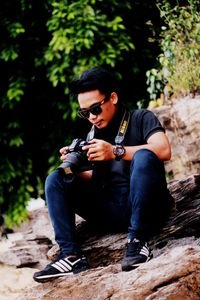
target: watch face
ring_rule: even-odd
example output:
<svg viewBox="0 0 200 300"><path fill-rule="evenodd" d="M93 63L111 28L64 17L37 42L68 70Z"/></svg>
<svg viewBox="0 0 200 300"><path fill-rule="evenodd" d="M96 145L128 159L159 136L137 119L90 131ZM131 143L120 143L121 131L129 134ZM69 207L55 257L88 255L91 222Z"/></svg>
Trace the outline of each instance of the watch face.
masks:
<svg viewBox="0 0 200 300"><path fill-rule="evenodd" d="M116 156L116 160L117 158L121 159L125 153L125 148L124 147L120 145L116 145L113 151L115 156Z"/></svg>
<svg viewBox="0 0 200 300"><path fill-rule="evenodd" d="M120 147L116 147L118 148L116 150L118 151L116 151L118 156L120 156L124 154L124 148Z"/></svg>

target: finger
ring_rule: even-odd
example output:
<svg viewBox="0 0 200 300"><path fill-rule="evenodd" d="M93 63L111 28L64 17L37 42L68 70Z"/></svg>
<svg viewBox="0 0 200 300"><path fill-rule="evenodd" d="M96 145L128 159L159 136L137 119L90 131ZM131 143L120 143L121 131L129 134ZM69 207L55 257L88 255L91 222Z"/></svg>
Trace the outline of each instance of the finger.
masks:
<svg viewBox="0 0 200 300"><path fill-rule="evenodd" d="M68 146L66 146L62 148L58 151L61 153L62 155L68 148Z"/></svg>
<svg viewBox="0 0 200 300"><path fill-rule="evenodd" d="M96 160L101 160L101 158L98 153L95 152L95 153L90 154L88 158L89 161L95 160L98 161Z"/></svg>
<svg viewBox="0 0 200 300"><path fill-rule="evenodd" d="M89 141L89 144L93 144L98 142L98 139L93 139Z"/></svg>
<svg viewBox="0 0 200 300"><path fill-rule="evenodd" d="M67 160L67 157L71 154L65 154L67 155L62 154L64 155L60 156L60 158L63 162L66 158Z"/></svg>
<svg viewBox="0 0 200 300"><path fill-rule="evenodd" d="M85 145L87 146L83 146L82 149L83 150L87 150L92 146L88 145Z"/></svg>
<svg viewBox="0 0 200 300"><path fill-rule="evenodd" d="M93 139L88 142L90 145L98 144L100 140L98 139Z"/></svg>
<svg viewBox="0 0 200 300"><path fill-rule="evenodd" d="M83 146L82 149L83 150L94 149L96 146L96 144L88 144L90 145Z"/></svg>
<svg viewBox="0 0 200 300"><path fill-rule="evenodd" d="M97 148L93 146L94 147L90 147L87 153L87 156L90 156L92 154L96 154L98 149Z"/></svg>

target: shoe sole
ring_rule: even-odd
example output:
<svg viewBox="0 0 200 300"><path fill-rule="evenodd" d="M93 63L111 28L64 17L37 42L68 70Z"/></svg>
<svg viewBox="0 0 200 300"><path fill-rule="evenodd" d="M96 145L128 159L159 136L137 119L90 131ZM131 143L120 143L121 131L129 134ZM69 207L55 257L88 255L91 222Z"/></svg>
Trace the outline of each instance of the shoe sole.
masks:
<svg viewBox="0 0 200 300"><path fill-rule="evenodd" d="M88 270L88 267L83 268L78 270L76 270L73 272L61 273L49 275L44 275L36 277L33 277L34 280L39 283L42 283L54 280L55 279L60 277L64 277L72 275L75 275L81 272Z"/></svg>
<svg viewBox="0 0 200 300"><path fill-rule="evenodd" d="M36 281L41 283L53 280L59 277L63 277L72 275L75 273L72 272L68 273L63 273L51 275L45 275L32 278Z"/></svg>
<svg viewBox="0 0 200 300"><path fill-rule="evenodd" d="M146 261L140 263L136 263L131 265L122 266L122 271L130 271L135 269L141 265L147 262L153 258L153 256L149 256L151 257L148 257Z"/></svg>

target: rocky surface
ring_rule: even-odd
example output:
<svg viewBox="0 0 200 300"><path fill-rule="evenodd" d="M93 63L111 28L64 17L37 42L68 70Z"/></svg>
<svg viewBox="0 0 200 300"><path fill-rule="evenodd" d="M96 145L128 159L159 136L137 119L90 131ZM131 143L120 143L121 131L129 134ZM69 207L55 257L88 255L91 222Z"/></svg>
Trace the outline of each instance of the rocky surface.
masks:
<svg viewBox="0 0 200 300"><path fill-rule="evenodd" d="M11 235L12 239L5 249L0 250L0 263L7 264L18 267L32 267L40 269L44 267L57 253L58 247L55 242L53 231L46 207L41 209L33 211L30 216L30 222L22 224L21 231ZM169 182L168 187L176 202L176 211L172 212L171 216L166 224L161 231L156 234L150 241L150 246L159 253L164 246L170 241L187 236L199 236L200 218L200 175L195 175L182 180ZM90 264L93 268L103 266L120 262L123 256L127 236L127 232L115 233L116 234L98 232L93 228L89 227L81 218L77 218L77 237L81 245L84 252L88 258Z"/></svg>
<svg viewBox="0 0 200 300"><path fill-rule="evenodd" d="M171 243L177 246L176 239L193 236L199 237L200 231L199 232L200 224L200 175L194 175L196 176L191 176L183 180L174 180L168 183L168 187L176 202L176 210L173 211L168 221L161 231L151 238L150 243L149 243L154 252L154 257L162 253L163 253L163 247ZM81 223L77 228L77 235L84 251L89 260L91 266L95 267L104 266L120 262L124 254L124 246L126 242L127 233L107 234L96 233L88 227L87 223ZM58 249L56 245L48 254L50 259L54 258L55 254Z"/></svg>
<svg viewBox="0 0 200 300"><path fill-rule="evenodd" d="M191 95L177 100L173 99L170 105L163 106L152 110L157 116L166 129L166 133L170 141L172 149L172 157L170 161L166 163L166 170L173 178L178 179L182 179L192 174L200 174L200 120L200 96L197 96L193 99Z"/></svg>
<svg viewBox="0 0 200 300"><path fill-rule="evenodd" d="M106 299L149 299L191 299L196 300L200 298L200 246L181 246L165 252L165 253L134 270L130 272L121 272L120 265L118 264L105 267L101 267L84 272L78 275L68 277L64 279L57 279L52 283L38 284L38 286L28 290L23 296L17 299L23 300L26 299L32 300L37 299L49 300L54 299L64 300Z"/></svg>
<svg viewBox="0 0 200 300"><path fill-rule="evenodd" d="M174 211L164 228L152 239L150 244L153 251L154 258L149 262L130 272L121 272L120 262L124 254L124 248L126 241L126 233L104 234L89 229L86 222L77 219L77 234L90 263L91 269L75 276L70 276L64 279L57 279L52 282L42 284L38 284L33 281L23 288L20 293L15 292L13 288L10 287L12 293L7 292L8 295L17 296L9 299L29 300L44 299L70 299L74 300L83 299L175 299L200 299L200 240L199 236L200 218L200 175L195 175L182 180L169 182L169 188L176 201L176 211ZM45 266L58 250L53 237L53 232L46 208L32 212L30 219L30 223L22 225L20 232L15 233L7 248L2 249L0 257L0 262L13 265L21 270L25 270L24 266L40 269ZM0 291L6 295L5 288L0 286ZM48 250L48 257L45 255ZM32 269L32 275L35 270Z"/></svg>
<svg viewBox="0 0 200 300"><path fill-rule="evenodd" d="M33 278L33 275L36 270L32 268L13 268L15 267L0 264L0 300L14 300L18 298L23 292L31 287L37 286L37 283L33 281L32 276ZM24 298L24 300L28 300L28 298Z"/></svg>
<svg viewBox="0 0 200 300"><path fill-rule="evenodd" d="M29 267L42 268L48 261L46 254L51 247L54 242L54 236L53 231L48 214L47 208L41 208L43 209L36 210L30 213L29 223L23 223L20 229L16 229L16 233L8 235L9 240L3 239L0 249L0 263L11 265L17 267ZM4 245L2 248L2 244Z"/></svg>

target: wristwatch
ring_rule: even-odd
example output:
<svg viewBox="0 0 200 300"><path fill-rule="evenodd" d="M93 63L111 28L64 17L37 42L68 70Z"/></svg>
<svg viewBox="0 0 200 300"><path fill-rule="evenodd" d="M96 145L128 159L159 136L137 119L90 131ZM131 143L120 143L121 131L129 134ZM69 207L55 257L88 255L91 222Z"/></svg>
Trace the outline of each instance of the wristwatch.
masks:
<svg viewBox="0 0 200 300"><path fill-rule="evenodd" d="M121 145L115 145L114 150L113 148L113 152L115 156L115 160L120 161L123 156L124 156L126 152L125 148Z"/></svg>

